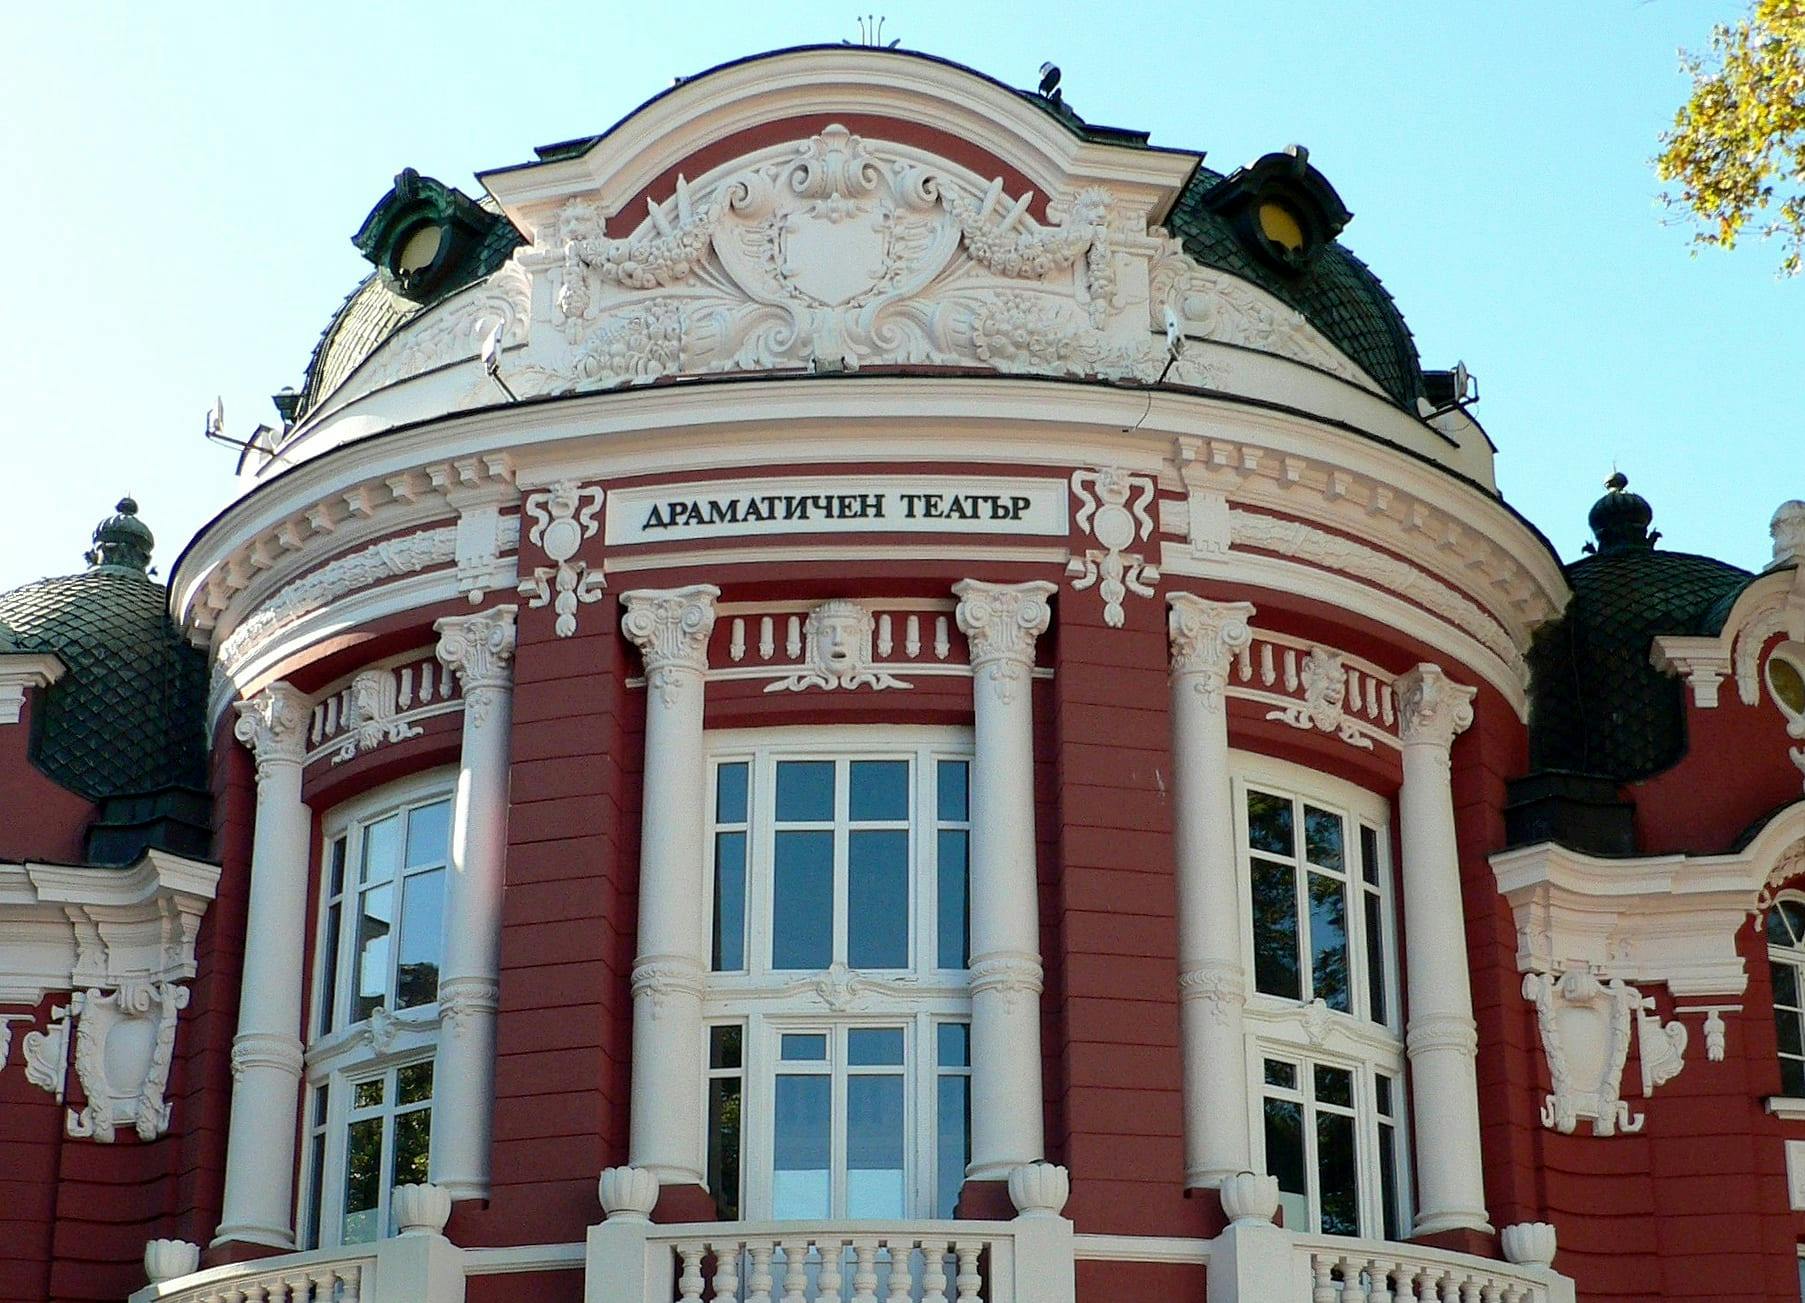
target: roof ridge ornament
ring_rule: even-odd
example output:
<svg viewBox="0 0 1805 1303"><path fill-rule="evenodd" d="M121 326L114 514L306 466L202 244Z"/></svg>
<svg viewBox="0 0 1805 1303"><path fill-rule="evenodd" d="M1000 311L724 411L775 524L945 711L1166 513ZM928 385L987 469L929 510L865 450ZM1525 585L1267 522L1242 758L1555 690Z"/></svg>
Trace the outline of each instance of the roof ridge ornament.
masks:
<svg viewBox="0 0 1805 1303"><path fill-rule="evenodd" d="M93 545L83 556L92 569L125 570L147 573L155 535L137 518L138 504L129 494L116 503L115 514L102 520L95 528L91 536Z"/></svg>
<svg viewBox="0 0 1805 1303"><path fill-rule="evenodd" d="M1647 529L1653 518L1653 509L1644 497L1627 491L1628 477L1615 469L1605 482L1606 493L1593 506L1588 515L1588 522L1597 542L1585 545L1583 552L1600 555L1652 550L1661 534Z"/></svg>

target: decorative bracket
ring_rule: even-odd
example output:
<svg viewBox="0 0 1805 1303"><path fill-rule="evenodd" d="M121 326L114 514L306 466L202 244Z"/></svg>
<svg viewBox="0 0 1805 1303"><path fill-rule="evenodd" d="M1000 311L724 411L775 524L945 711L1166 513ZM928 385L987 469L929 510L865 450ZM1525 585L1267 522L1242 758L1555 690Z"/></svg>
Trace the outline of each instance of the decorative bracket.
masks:
<svg viewBox="0 0 1805 1303"><path fill-rule="evenodd" d="M1069 561L1066 574L1074 577L1073 590L1079 592L1097 584L1104 601L1104 622L1115 629L1124 626L1123 602L1128 593L1151 598L1161 575L1156 566L1126 549L1153 536L1154 524L1148 509L1155 494L1155 481L1119 468L1105 468L1097 470L1077 470L1071 477L1072 489L1082 504L1074 520L1078 529L1089 532L1101 546Z"/></svg>
<svg viewBox="0 0 1805 1303"><path fill-rule="evenodd" d="M1542 1125L1568 1135L1575 1131L1580 1119L1590 1119L1595 1137L1641 1132L1647 1114L1634 1114L1621 1095L1621 1078L1633 1029L1637 1038L1644 1098L1682 1071L1689 1030L1678 1019L1664 1024L1653 1012L1656 1003L1620 979L1602 982L1589 966L1570 967L1559 976L1534 972L1524 975L1523 995L1535 1004L1542 1042L1550 1067L1553 1090L1541 1106Z"/></svg>
<svg viewBox="0 0 1805 1303"><path fill-rule="evenodd" d="M589 571L587 563L574 558L582 543L596 534L598 527L595 517L604 503L604 491L598 486L580 487L574 480L560 480L544 491L527 496L523 508L536 522L527 534L530 542L540 547L555 566L535 568L531 576L520 582L518 591L533 609L552 605L556 613L554 631L558 637L567 638L576 633L578 605L598 601L607 587L602 573Z"/></svg>

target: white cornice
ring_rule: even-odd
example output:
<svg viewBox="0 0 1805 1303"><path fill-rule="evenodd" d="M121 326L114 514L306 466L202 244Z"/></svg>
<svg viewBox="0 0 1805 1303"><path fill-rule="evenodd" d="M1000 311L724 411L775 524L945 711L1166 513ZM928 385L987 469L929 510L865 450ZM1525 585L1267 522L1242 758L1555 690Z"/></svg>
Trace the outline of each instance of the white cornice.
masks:
<svg viewBox="0 0 1805 1303"><path fill-rule="evenodd" d="M530 209L582 190L600 190L615 209L702 146L756 126L801 115L842 114L888 116L933 127L959 139L976 141L1053 194L1104 183L1162 216L1200 160L1202 154L1089 142L1012 90L962 67L932 59L849 47L796 50L740 62L689 79L640 108L608 132L605 140L574 158L493 170L478 177L520 229L531 232Z"/></svg>
<svg viewBox="0 0 1805 1303"><path fill-rule="evenodd" d="M0 653L0 725L17 724L21 718L25 690L46 688L60 679L67 666L55 653Z"/></svg>
<svg viewBox="0 0 1805 1303"><path fill-rule="evenodd" d="M0 864L0 1003L35 1004L51 993L86 988L114 988L127 981L174 982L194 976L194 935L209 902L213 899L220 871L219 866L151 849L137 863L124 869L31 862Z"/></svg>
<svg viewBox="0 0 1805 1303"><path fill-rule="evenodd" d="M1747 982L1736 944L1736 932L1764 902L1762 893L1772 877L1805 870L1805 802L1801 800L1771 819L1741 852L1703 856L1679 854L1619 859L1593 856L1548 842L1503 852L1490 857L1499 891L1511 904L1518 932L1518 966L1522 971L1557 972L1578 964L1592 967L1601 977L1636 982L1666 982L1675 996L1740 995Z"/></svg>

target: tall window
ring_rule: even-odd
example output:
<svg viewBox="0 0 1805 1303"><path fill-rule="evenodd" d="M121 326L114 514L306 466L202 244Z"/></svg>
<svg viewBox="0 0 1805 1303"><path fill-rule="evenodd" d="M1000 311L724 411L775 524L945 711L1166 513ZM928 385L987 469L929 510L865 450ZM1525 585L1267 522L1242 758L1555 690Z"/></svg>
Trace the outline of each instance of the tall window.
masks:
<svg viewBox="0 0 1805 1303"><path fill-rule="evenodd" d="M1783 1096L1805 1098L1805 898L1790 894L1779 899L1768 912L1766 925Z"/></svg>
<svg viewBox="0 0 1805 1303"><path fill-rule="evenodd" d="M713 928L707 1096L709 1181L724 1215L763 1218L892 1218L951 1215L969 1155L969 732L962 730L902 728L798 729L716 734L711 740L711 909Z"/></svg>
<svg viewBox="0 0 1805 1303"><path fill-rule="evenodd" d="M1254 1116L1250 1120L1268 1172L1278 1177L1287 1226L1322 1233L1397 1238L1408 1225L1404 1141L1402 1016L1397 989L1387 804L1371 794L1326 776L1264 758L1242 757L1236 783L1247 945L1256 990L1247 1007Z"/></svg>
<svg viewBox="0 0 1805 1303"><path fill-rule="evenodd" d="M444 889L450 841L450 776L440 773L400 782L332 811L322 821L319 904L308 1064L307 1140L302 1178L302 1227L306 1246L362 1242L390 1235L389 1193L394 1185L428 1179Z"/></svg>

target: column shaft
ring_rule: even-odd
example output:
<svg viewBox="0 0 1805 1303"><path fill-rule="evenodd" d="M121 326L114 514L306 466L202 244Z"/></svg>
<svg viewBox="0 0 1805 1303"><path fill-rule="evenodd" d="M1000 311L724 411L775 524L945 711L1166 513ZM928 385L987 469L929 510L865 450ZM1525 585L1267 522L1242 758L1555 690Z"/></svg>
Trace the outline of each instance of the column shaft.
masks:
<svg viewBox="0 0 1805 1303"><path fill-rule="evenodd" d="M1051 583L995 585L966 580L956 585L958 625L969 638L974 676L974 758L971 788L972 1155L967 1175L973 1179L1003 1179L1016 1167L1043 1157L1042 1075L1039 996L1044 982L1040 954L1033 778L1034 762L1031 685L1035 639L1049 626Z"/></svg>
<svg viewBox="0 0 1805 1303"><path fill-rule="evenodd" d="M707 641L713 627L716 587L704 586L623 594L623 631L642 649L647 679L646 745L642 800L638 935L632 986L634 1000L630 1165L653 1171L664 1185L703 1185L704 1154L699 1110L705 1073L701 1010L708 963L708 921L703 913L706 770L703 743L703 707Z"/></svg>
<svg viewBox="0 0 1805 1303"><path fill-rule="evenodd" d="M1241 937L1225 692L1231 656L1250 641L1251 603L1212 603L1190 594L1171 594L1172 712L1179 977L1187 1187L1212 1186L1251 1166L1243 1009L1249 984Z"/></svg>
<svg viewBox="0 0 1805 1303"><path fill-rule="evenodd" d="M464 701L461 759L454 802L438 997L441 1020L435 1075L435 1122L430 1178L460 1200L487 1197L493 1108L495 1024L499 998L499 952L505 868L515 607L503 606L482 613L438 620L438 659L460 676Z"/></svg>
<svg viewBox="0 0 1805 1303"><path fill-rule="evenodd" d="M250 701L240 703L235 735L257 758L257 798L238 1026L230 1056L234 1082L228 1133L227 1165L221 1222L214 1242L241 1241L293 1248L292 1200L302 1047L300 1039L311 819L301 796L302 762L310 705L305 695L280 682Z"/></svg>
<svg viewBox="0 0 1805 1303"><path fill-rule="evenodd" d="M1408 1006L1406 1047L1412 1070L1412 1099L1418 1175L1416 1234L1461 1228L1490 1231L1485 1209L1475 1067L1477 1039L1472 1007L1449 760L1452 738L1471 723L1474 689L1451 683L1436 665L1419 665L1396 683L1403 750L1403 781L1399 799Z"/></svg>

